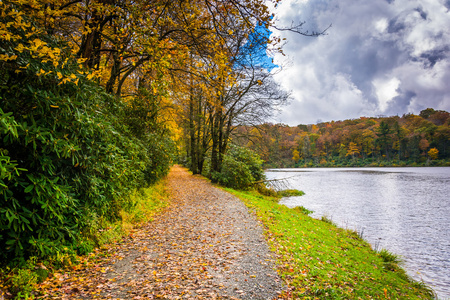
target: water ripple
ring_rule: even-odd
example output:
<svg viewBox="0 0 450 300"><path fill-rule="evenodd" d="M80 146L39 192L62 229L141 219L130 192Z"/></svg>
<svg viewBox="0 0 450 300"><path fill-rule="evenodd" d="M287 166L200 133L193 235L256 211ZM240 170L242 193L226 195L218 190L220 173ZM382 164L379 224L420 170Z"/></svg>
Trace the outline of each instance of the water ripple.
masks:
<svg viewBox="0 0 450 300"><path fill-rule="evenodd" d="M450 299L450 229L450 168L379 168L283 169L266 172L268 179L286 178L290 177L289 182L292 188L303 190L307 195L300 197L283 198L282 203L290 207L301 206L314 211L313 217L319 218L325 214L341 227L353 229L363 233L364 238L375 247L386 249L403 257L405 270L416 280L422 280L434 289L440 299Z"/></svg>

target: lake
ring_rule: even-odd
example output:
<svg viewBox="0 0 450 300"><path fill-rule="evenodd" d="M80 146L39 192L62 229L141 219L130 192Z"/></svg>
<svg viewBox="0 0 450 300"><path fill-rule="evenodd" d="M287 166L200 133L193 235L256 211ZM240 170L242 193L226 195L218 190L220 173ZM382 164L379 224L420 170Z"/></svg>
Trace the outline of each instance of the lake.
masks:
<svg viewBox="0 0 450 300"><path fill-rule="evenodd" d="M296 169L274 169L266 171L267 179L289 178L286 181L289 187L305 191L305 196L285 198L279 202L289 207L302 206L315 212L310 216L317 218L326 216L339 226L356 230L376 249L384 248L402 257L404 268L410 276L417 280L421 280L434 289L440 299L450 299L450 167L428 168L318 168Z"/></svg>

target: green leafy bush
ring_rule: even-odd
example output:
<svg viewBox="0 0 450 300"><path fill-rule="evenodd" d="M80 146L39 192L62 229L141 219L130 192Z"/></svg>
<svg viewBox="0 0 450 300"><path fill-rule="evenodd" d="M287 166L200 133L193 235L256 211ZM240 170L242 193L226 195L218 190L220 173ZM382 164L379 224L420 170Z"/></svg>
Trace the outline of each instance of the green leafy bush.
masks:
<svg viewBox="0 0 450 300"><path fill-rule="evenodd" d="M257 154L250 150L242 147L235 146L233 145L224 157L223 160L221 172L212 174L213 180L224 186L236 189L247 189L255 182L263 180L265 178L264 171L262 168L262 161Z"/></svg>
<svg viewBox="0 0 450 300"><path fill-rule="evenodd" d="M265 179L264 171L262 167L263 161L258 154L251 150L246 148L232 145L228 151L227 156L231 157L235 160L239 161L245 164L248 168L254 180L255 181L259 181Z"/></svg>
<svg viewBox="0 0 450 300"><path fill-rule="evenodd" d="M129 120L129 105L119 98L108 94L94 82L87 79L65 45L53 37L26 32L19 28L16 33L19 38L0 44L0 54L10 53L22 42L25 46L34 38L38 38L46 43L48 47L61 49L61 61L45 61L25 50L17 54L17 59L1 64L0 73L0 207L0 260L4 262L23 263L31 256L42 258L58 258L76 251L83 253L90 251L97 231L105 221L113 221L120 218L120 210L134 205L128 196L131 191L147 186L166 174L171 163L172 145L163 131L134 131ZM152 116L147 116L142 122L148 125ZM62 82L61 77L71 79Z"/></svg>

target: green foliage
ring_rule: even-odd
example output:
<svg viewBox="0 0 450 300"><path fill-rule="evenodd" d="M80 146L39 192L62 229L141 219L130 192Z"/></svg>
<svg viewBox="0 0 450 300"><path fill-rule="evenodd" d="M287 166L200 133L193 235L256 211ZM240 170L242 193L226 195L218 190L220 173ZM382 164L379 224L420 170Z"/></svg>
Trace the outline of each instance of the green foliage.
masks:
<svg viewBox="0 0 450 300"><path fill-rule="evenodd" d="M111 222L120 218L120 211L133 205L128 196L131 191L147 186L166 174L171 163L173 146L164 132L136 131L130 124L139 122L140 115L129 119L129 107L122 99L110 95L80 73L76 60L72 59L68 48L54 37L39 36L51 48L61 48L61 61L45 61L23 50L13 62L4 63L0 72L0 162L0 260L4 262L22 263L30 256L49 258L58 261L74 252L85 253L93 249L94 237L105 222ZM0 53L16 47L19 42L28 42L26 33L18 30L22 40L13 40L0 47ZM74 76L77 80L62 81L59 74ZM142 123L148 126L155 117L151 115L143 118ZM42 69L46 74L39 74Z"/></svg>
<svg viewBox="0 0 450 300"><path fill-rule="evenodd" d="M2 284L2 288L8 287L10 293L14 294L16 299L34 299L32 293L35 289L37 284L43 281L49 274L49 270L42 265L38 265L36 257L31 257L19 268L9 269L11 268L6 268L0 271L0 279L4 280L4 285Z"/></svg>
<svg viewBox="0 0 450 300"><path fill-rule="evenodd" d="M384 268L387 270L395 271L400 269L398 265L402 262L402 261L399 256L385 249L381 249L378 253L379 257L380 256L384 263Z"/></svg>
<svg viewBox="0 0 450 300"><path fill-rule="evenodd" d="M37 282L38 277L36 273L32 270L27 268L25 269L18 269L16 274L10 278L11 284L12 292L16 294L16 298L22 298L29 299L31 293L34 289Z"/></svg>
<svg viewBox="0 0 450 300"><path fill-rule="evenodd" d="M262 168L262 161L256 153L246 148L235 146L233 145L224 157L223 160L221 173L215 172L211 175L213 180L224 186L239 189L248 189L255 181L259 181L265 179L264 171Z"/></svg>
<svg viewBox="0 0 450 300"><path fill-rule="evenodd" d="M211 174L212 180L224 186L233 188L238 189L245 189L249 187L254 181L253 177L248 166L244 163L226 155L223 160L222 169L220 173L214 172Z"/></svg>
<svg viewBox="0 0 450 300"><path fill-rule="evenodd" d="M155 184L147 188L133 191L130 195L128 201L133 204L126 209L120 211L121 219L111 223L101 220L93 221L92 227L86 228L93 231L94 237L100 247L116 242L129 233L134 228L139 226L145 222L151 221L153 217L157 213L168 204L168 196L165 180L160 180ZM86 257L82 258L74 254L70 255L66 253L60 252L52 256L44 259L39 259L36 257L31 257L25 262L12 268L8 267L0 268L0 292L5 290L14 295L16 299L31 298L36 294L36 284L42 283L55 269L73 266L73 262L79 265L79 260L83 261L84 266L86 266ZM93 240L85 239L77 243L78 253L83 255L93 251Z"/></svg>
<svg viewBox="0 0 450 300"><path fill-rule="evenodd" d="M261 183L254 184L253 187L256 191L262 195L266 196L277 197L278 199L279 195L278 192L274 189L270 187L269 187L263 182L259 182Z"/></svg>
<svg viewBox="0 0 450 300"><path fill-rule="evenodd" d="M254 180L255 181L259 181L265 178L264 170L262 168L263 161L261 159L258 154L253 151L243 147L239 147L234 145L232 145L228 151L227 156L231 157L235 160L242 162L247 166Z"/></svg>
<svg viewBox="0 0 450 300"><path fill-rule="evenodd" d="M304 194L304 192L299 190L293 189L288 189L286 190L281 190L277 192L280 197L288 197L299 196L303 196Z"/></svg>
<svg viewBox="0 0 450 300"><path fill-rule="evenodd" d="M379 251L378 254L382 259L385 263L392 263L399 264L401 261L400 257L397 255L388 251L389 250L383 249Z"/></svg>

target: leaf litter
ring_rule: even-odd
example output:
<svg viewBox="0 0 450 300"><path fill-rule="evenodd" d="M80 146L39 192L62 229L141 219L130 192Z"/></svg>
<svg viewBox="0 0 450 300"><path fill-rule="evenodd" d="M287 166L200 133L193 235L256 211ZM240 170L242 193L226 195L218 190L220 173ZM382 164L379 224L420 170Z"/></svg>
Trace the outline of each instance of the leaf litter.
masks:
<svg viewBox="0 0 450 300"><path fill-rule="evenodd" d="M152 221L134 231L119 243L112 245L105 250L97 250L90 259L66 272L55 274L41 285L39 298L50 299L281 299L283 290L282 282L275 270L275 260L266 243L261 225L239 199L215 187L202 177L190 175L184 168L175 165L169 174L168 183L171 194L171 202L169 207Z"/></svg>

